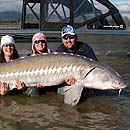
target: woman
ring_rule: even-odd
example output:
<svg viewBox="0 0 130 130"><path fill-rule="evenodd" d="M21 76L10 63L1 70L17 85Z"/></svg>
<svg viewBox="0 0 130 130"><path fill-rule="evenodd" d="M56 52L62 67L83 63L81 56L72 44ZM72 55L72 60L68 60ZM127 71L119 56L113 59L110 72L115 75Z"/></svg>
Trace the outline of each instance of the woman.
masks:
<svg viewBox="0 0 130 130"><path fill-rule="evenodd" d="M51 53L52 51L48 48L47 43L47 41L45 36L42 32L38 32L34 34L32 38L32 53L28 54L28 56L39 54L46 53ZM36 87L29 87L25 93L26 95L30 97L34 97L35 94L36 96L35 97L40 95L41 89L41 88L45 87L43 86L39 83L38 84L37 82Z"/></svg>
<svg viewBox="0 0 130 130"><path fill-rule="evenodd" d="M36 54L47 53L52 53L52 51L48 48L47 41L45 35L41 32L39 32L35 34L34 35L32 39L32 54ZM71 78L72 77L68 78L64 81L68 84L71 85L75 83L75 79L73 77Z"/></svg>
<svg viewBox="0 0 130 130"><path fill-rule="evenodd" d="M15 43L14 38L8 35L4 35L6 36L2 36L1 39L1 44L0 59L0 63L9 62L15 59L21 58L20 57L16 49L16 47ZM0 93L1 95L5 95L9 90L9 85L7 83L3 82L4 83L0 82ZM18 80L17 82L16 80L16 89L21 90L23 90L25 88L25 84L22 82Z"/></svg>
<svg viewBox="0 0 130 130"><path fill-rule="evenodd" d="M20 57L17 51L15 46L15 42L13 38L14 37L12 37L8 35L1 37L1 46L0 59L0 63L9 62L15 59L21 58ZM40 33L37 33L33 36L32 41L32 54L39 54L45 52L47 53L51 52L50 49L47 48L47 44L44 34ZM22 82L18 80L17 82L16 80L16 89L19 90L24 90L26 88L26 91L24 91L25 95L26 95L30 97L35 97L39 96L39 92L38 88L42 88L43 86L37 82L36 87L31 87L27 88L26 87L24 83L25 82ZM9 90L9 86L8 84L4 82L0 82L0 93L1 95L5 95ZM38 43L39 42L40 40L40 43ZM36 42L37 40L37 43Z"/></svg>
<svg viewBox="0 0 130 130"><path fill-rule="evenodd" d="M32 54L28 54L31 55L36 54L47 53L51 53L52 51L48 48L47 43L47 41L45 35L41 32L37 32L39 33L34 34L32 38Z"/></svg>
<svg viewBox="0 0 130 130"><path fill-rule="evenodd" d="M18 53L15 47L15 42L13 38L14 37L12 37L8 35L1 37L1 44L0 61L1 63L8 62L9 62L15 59L20 58ZM45 53L49 53L53 52L47 47L47 41L44 34L40 32L39 32L35 34L34 35L32 39L32 54L28 54L31 55ZM39 89L44 87L39 83L38 84L37 82L36 87L31 87L27 88L27 90L23 92L28 96L31 97L35 97L39 96ZM5 95L9 90L9 87L7 83L1 83L0 81L0 93L1 95ZM16 89L20 90L24 90L26 87L24 83L25 82L22 82L18 80L17 82L16 80ZM65 80L66 83L70 85L73 83L73 80L69 80L72 78L69 78Z"/></svg>
<svg viewBox="0 0 130 130"><path fill-rule="evenodd" d="M47 41L45 36L42 32L38 32L34 34L32 38L32 53L27 56L32 55L46 53L51 53L52 51L48 48ZM66 79L65 82L66 83L69 85L70 85L74 84L76 80L72 77L70 77ZM36 88L39 88L37 89L35 90L38 91L42 88L44 87L39 83L37 83ZM29 87L31 88L28 89L30 89L29 93L34 92L34 88ZM31 90L33 89L33 91Z"/></svg>
<svg viewBox="0 0 130 130"><path fill-rule="evenodd" d="M51 53L52 51L48 48L47 41L45 36L42 32L38 32L34 34L32 38L32 53L30 54L28 54L28 56L38 54L47 53ZM43 86L39 83L37 83L36 86L38 88L42 88Z"/></svg>
<svg viewBox="0 0 130 130"><path fill-rule="evenodd" d="M8 35L4 36L2 36L1 39L1 46L0 59L0 63L7 62L8 62L15 59L19 58L19 55L15 47L15 42L13 38L14 37L12 37Z"/></svg>

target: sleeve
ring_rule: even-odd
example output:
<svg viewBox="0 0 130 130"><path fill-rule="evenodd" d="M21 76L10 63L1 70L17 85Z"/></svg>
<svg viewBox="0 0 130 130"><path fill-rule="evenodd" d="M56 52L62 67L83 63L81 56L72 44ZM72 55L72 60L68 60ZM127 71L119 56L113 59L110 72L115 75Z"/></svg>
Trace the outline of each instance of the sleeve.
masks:
<svg viewBox="0 0 130 130"><path fill-rule="evenodd" d="M56 50L56 52L64 52L61 44Z"/></svg>
<svg viewBox="0 0 130 130"><path fill-rule="evenodd" d="M89 57L96 61L98 61L98 60L92 48L91 47L89 54L90 52L90 54L91 57Z"/></svg>
<svg viewBox="0 0 130 130"><path fill-rule="evenodd" d="M85 44L84 45L83 49L84 47L84 55L89 58L91 58L96 61L98 61L98 60L94 52L94 51L89 45Z"/></svg>

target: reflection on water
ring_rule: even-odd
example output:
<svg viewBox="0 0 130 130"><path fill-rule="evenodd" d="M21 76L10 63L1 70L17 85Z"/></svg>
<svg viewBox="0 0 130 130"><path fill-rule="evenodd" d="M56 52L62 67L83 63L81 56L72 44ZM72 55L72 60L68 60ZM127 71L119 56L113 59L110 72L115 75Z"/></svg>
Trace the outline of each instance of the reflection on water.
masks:
<svg viewBox="0 0 130 130"><path fill-rule="evenodd" d="M37 98L29 98L22 94L18 95L12 95L0 96L0 129L3 130L44 130L44 129L49 130L51 129L56 130L98 130L96 129L103 130L112 130L116 129L121 130L127 130L130 126L129 122L130 112L130 75L130 60L123 59L110 57L99 57L99 60L104 63L108 64L120 73L124 78L128 85L128 87L123 90L120 97L116 94L110 93L106 95L104 94L100 94L96 95L96 94L89 95L86 99L81 102L75 107L73 107L63 104L63 96L59 95L54 92L49 92Z"/></svg>

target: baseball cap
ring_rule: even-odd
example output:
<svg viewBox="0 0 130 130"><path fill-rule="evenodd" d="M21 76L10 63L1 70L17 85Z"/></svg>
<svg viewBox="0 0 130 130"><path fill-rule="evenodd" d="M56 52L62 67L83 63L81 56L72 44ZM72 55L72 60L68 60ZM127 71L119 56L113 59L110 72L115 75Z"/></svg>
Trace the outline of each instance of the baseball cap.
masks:
<svg viewBox="0 0 130 130"><path fill-rule="evenodd" d="M15 47L15 42L13 37L8 35L4 35L6 36L2 36L1 39L1 49L3 46L4 45L8 43L10 43L14 45Z"/></svg>
<svg viewBox="0 0 130 130"><path fill-rule="evenodd" d="M66 26L62 28L62 32L61 33L62 37L66 35L66 34L75 35L75 31L73 27L69 25Z"/></svg>

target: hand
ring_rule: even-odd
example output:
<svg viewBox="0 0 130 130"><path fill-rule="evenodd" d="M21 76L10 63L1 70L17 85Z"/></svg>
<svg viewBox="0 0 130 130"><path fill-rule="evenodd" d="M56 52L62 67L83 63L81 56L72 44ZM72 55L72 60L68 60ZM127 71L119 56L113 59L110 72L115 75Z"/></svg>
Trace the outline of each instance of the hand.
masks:
<svg viewBox="0 0 130 130"><path fill-rule="evenodd" d="M22 82L19 80L17 80L16 83L16 89L20 90L24 90L26 86L24 82Z"/></svg>
<svg viewBox="0 0 130 130"><path fill-rule="evenodd" d="M0 81L0 93L1 95L5 95L9 90L9 84L8 84L4 82L2 84Z"/></svg>
<svg viewBox="0 0 130 130"><path fill-rule="evenodd" d="M76 82L76 79L74 77L70 77L66 79L65 82L69 85L71 86L72 85Z"/></svg>
<svg viewBox="0 0 130 130"><path fill-rule="evenodd" d="M38 88L43 88L44 86L39 83L37 83L36 86Z"/></svg>

